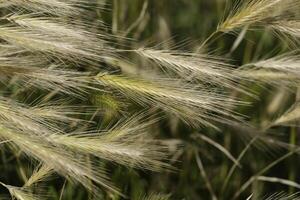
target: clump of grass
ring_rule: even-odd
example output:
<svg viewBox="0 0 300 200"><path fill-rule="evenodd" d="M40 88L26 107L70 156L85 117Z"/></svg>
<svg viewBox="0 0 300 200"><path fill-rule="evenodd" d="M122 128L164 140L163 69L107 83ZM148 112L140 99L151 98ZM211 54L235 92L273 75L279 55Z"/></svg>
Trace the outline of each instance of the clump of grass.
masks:
<svg viewBox="0 0 300 200"><path fill-rule="evenodd" d="M5 8L14 7L19 8L19 7L27 9L32 11L39 12L45 12L54 15L70 15L75 14L79 12L79 8L82 2L83 1L71 0L66 1L56 0L47 1L45 0L24 0L26 1L20 0L10 0L12 1L7 0L3 0L0 2L0 6Z"/></svg>
<svg viewBox="0 0 300 200"><path fill-rule="evenodd" d="M256 24L260 24L264 25L281 19L289 19L289 15L287 13L291 10L298 7L300 2L297 0L286 0L288 1L282 0L248 0L244 1L239 1L231 10L229 16L225 18L225 19L218 27L219 31L227 32L243 26Z"/></svg>
<svg viewBox="0 0 300 200"><path fill-rule="evenodd" d="M19 200L37 200L41 198L41 196L36 195L32 194L32 192L25 189L11 186L3 184L2 185L7 188L12 197L13 198Z"/></svg>
<svg viewBox="0 0 300 200"><path fill-rule="evenodd" d="M263 148L267 148L266 144L291 150L251 176L240 188L234 188L232 198L237 198L252 185L258 181L282 184L299 189L299 184L292 180L264 175L268 170L299 151L295 144L289 144L267 136L269 130L275 126L292 125L299 119L298 102L293 102L293 106L274 120L260 118L256 119L261 126L252 129L251 121L252 113L244 113L245 105L250 105L243 100L254 99L250 85L271 85L275 87L284 83L288 89L292 90L299 85L299 58L297 51L258 61L248 62L241 66L233 66L230 59L205 52L203 47L219 32L227 33L242 27L258 26L262 28L266 27L288 35L297 40L299 36L299 19L294 7L300 7L300 0L255 0L239 1L231 10L230 14L200 46L201 54L188 51L152 48L138 48L127 44L131 42L119 36L112 35L105 24L98 20L93 21L89 18L99 11L99 3L77 0L9 0L1 0L0 4L1 12L0 39L0 70L1 74L0 115L0 140L17 161L21 158L33 159L39 163L29 178L23 174L25 181L22 187L11 186L1 182L14 199L41 199L45 196L36 193L33 189L51 175L56 173L67 180L79 183L95 198L101 199L104 195L121 196L123 191L114 184L106 167L114 164L157 172L174 169L169 162L187 154L187 158L195 158L196 168L203 180L209 196L213 199L226 199L226 190L235 172L243 169L243 158L252 147L264 141ZM155 139L156 126L166 117L163 112L172 116L169 120L174 135L180 129L178 125L183 125L185 131L201 132L205 131L212 135L194 134L178 141ZM249 142L236 159L230 150L231 136L225 135L225 142L214 141L213 136L220 132L230 130L237 127L240 132L252 132L245 137ZM214 185L217 180L209 180L212 172L207 170L204 161L210 156L210 164L218 156L224 156L233 162L233 166L227 171L227 164L222 166L220 178L224 183L221 191ZM122 35L130 35L133 30L141 31L146 22L141 18L146 17L149 2L145 1L138 19ZM118 20L122 17L118 10L122 3L115 1L113 34L118 34ZM117 64L131 67L129 60L139 68L133 73L127 73ZM151 195L141 199L169 199L170 195ZM231 49L237 49L248 29L245 29ZM219 152L211 156L210 151L201 147L206 143ZM177 151L177 146L184 143L186 149ZM149 64L157 68L149 73ZM161 25L166 30L166 25L161 17ZM119 114L107 117L108 112ZM169 150L175 154L171 159ZM225 56L231 57L233 50ZM180 120L174 120L174 116Z"/></svg>
<svg viewBox="0 0 300 200"><path fill-rule="evenodd" d="M298 53L292 52L277 56L267 59L258 61L253 63L249 63L241 67L237 73L245 79L252 81L258 81L262 83L265 83L269 85L276 85L280 86L285 85L287 88L292 87L297 87L299 83L299 57Z"/></svg>
<svg viewBox="0 0 300 200"><path fill-rule="evenodd" d="M277 192L279 193L275 193L271 195L263 197L266 200L274 200L272 199L285 200L292 199L296 200L300 198L298 193L290 194L290 195L283 192Z"/></svg>
<svg viewBox="0 0 300 200"><path fill-rule="evenodd" d="M107 189L119 193L119 191L109 180L106 170L93 161L87 162L89 157L96 157L122 164L128 167L135 167L152 170L161 170L170 166L165 163L167 152L164 144L147 136L147 127L151 124L151 120L145 123L141 123L144 115L129 118L126 122L118 124L108 130L102 130L96 127L92 128L94 122L90 120L84 120L82 116L93 116L97 108L89 108L82 105L78 107L71 105L66 105L68 100L59 96L63 94L73 98L87 99L82 95L91 92L102 92L107 90L99 85L94 73L84 70L79 72L78 67L84 63L89 63L90 67L96 67L96 63L100 62L104 56L110 57L112 52L105 43L108 42L109 34L94 33L89 26L76 19L76 14L91 5L78 1L1 1L1 7L5 9L16 8L23 8L31 12L26 14L12 9L11 13L1 19L6 23L1 25L1 61L2 83L6 86L12 84L23 89L21 91L40 90L44 96L41 102L21 103L7 95L1 95L1 112L0 117L1 125L0 138L10 144L12 150L16 148L29 157L40 161L43 165L25 184L23 189L3 184L16 199L40 199L25 189L37 182L50 173L54 171L68 179L76 181L84 186L90 191L99 197L101 192L96 185L101 185ZM73 17L72 22L68 22L67 17ZM60 100L48 101L55 97Z"/></svg>
<svg viewBox="0 0 300 200"><path fill-rule="evenodd" d="M202 125L200 124L216 127L207 119L220 122L232 119L233 120L240 120L238 115L235 114L232 110L232 106L242 103L226 96L212 91L208 87L198 88L195 85L187 83L174 79L157 79L149 80L137 79L133 77L125 77L113 75L104 75L100 74L97 78L100 84L117 89L123 94L133 100L142 105L149 105L160 108L176 115L183 119L184 121L193 125Z"/></svg>
<svg viewBox="0 0 300 200"><path fill-rule="evenodd" d="M140 55L154 61L161 67L166 70L170 69L169 70L173 71L181 77L185 79L189 79L192 80L197 79L203 82L225 86L230 87L234 87L234 82L238 79L232 75L235 75L231 72L233 71L232 66L224 62L219 58L207 55L202 55L185 52L172 51L168 50L142 49L138 49L137 52Z"/></svg>
<svg viewBox="0 0 300 200"><path fill-rule="evenodd" d="M300 32L300 21L298 20L281 20L271 23L271 25L269 27L280 33L282 33L292 37L293 38L295 38L294 42L295 41L300 37L299 30Z"/></svg>

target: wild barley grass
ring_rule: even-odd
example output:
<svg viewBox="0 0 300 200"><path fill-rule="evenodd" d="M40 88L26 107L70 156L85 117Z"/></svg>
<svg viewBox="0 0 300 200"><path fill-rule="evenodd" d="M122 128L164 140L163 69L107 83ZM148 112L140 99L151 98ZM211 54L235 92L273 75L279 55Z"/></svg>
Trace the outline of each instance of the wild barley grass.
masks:
<svg viewBox="0 0 300 200"><path fill-rule="evenodd" d="M11 170L0 182L6 193L19 200L49 199L75 199L72 193L83 194L83 199L119 199L124 198L158 200L178 198L203 199L259 199L264 192L276 193L265 199L297 199L294 189L300 189L292 165L286 168L284 177L277 177L271 171L287 159L295 159L299 152L295 132L299 117L299 99L296 93L299 83L299 49L288 49L296 46L299 38L299 0L257 0L235 1L222 21L225 3L205 3L221 7L215 29L201 42L193 42L193 48L183 45L176 45L175 39L168 38L172 32L169 26L174 26L176 21L169 22L163 15L151 18L151 9L157 10L165 6L155 1L127 1L35 0L0 0L0 70L1 74L0 119L0 143L3 150L2 163L5 170L14 163L13 171L19 173L11 178ZM260 37L263 30L273 30L274 35L270 43L279 42L280 51L270 53L272 49L263 51L265 40L261 39L255 51L247 38L257 40L256 31ZM157 40L155 45L148 45L147 36L149 23L158 24ZM271 93L284 87L290 98L284 105L270 100L277 95ZM270 183L288 186L290 190L287 195L273 190L262 190ZM57 191L59 182L47 179L56 175L65 183ZM233 43L227 33L238 32L243 28ZM236 51L241 51L241 56L234 57ZM29 162L35 170L28 170ZM267 109L267 103L272 104L272 109ZM290 134L283 127L290 127ZM223 47L221 55L216 52ZM191 5L196 5L197 1L192 1ZM279 95L278 101L285 99ZM270 154L278 156L266 158ZM204 23L201 31L207 28ZM107 26L107 19L112 22ZM173 9L172 5L165 10ZM250 52L256 51L257 56Z"/></svg>
<svg viewBox="0 0 300 200"><path fill-rule="evenodd" d="M231 31L242 26L249 25L254 25L258 23L266 24L270 23L275 22L279 19L290 19L290 15L286 14L295 9L299 6L299 0L286 0L288 1L282 0L247 0L245 1L238 1L234 7L235 8L231 8L229 16L219 25L218 30L221 31Z"/></svg>

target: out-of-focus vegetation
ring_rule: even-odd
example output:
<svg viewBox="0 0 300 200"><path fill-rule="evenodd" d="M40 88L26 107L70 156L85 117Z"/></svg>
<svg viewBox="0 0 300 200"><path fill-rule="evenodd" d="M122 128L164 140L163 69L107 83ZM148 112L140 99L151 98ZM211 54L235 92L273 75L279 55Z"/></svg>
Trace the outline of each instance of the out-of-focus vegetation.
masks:
<svg viewBox="0 0 300 200"><path fill-rule="evenodd" d="M1 172L1 199L14 198L21 200L46 199L74 200L93 199L214 199L274 199L297 198L296 192L300 189L299 158L299 81L300 63L298 45L300 33L299 0L249 0L245 1L207 0L95 0L88 1L78 0L43 0L25 1L0 1L1 8L0 33L1 42L0 49L1 93L0 102Z"/></svg>

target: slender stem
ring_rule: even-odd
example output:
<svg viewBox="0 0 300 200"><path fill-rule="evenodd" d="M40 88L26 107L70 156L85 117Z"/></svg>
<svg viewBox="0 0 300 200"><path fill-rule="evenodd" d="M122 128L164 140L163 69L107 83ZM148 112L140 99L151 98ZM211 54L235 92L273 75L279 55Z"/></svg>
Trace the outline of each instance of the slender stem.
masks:
<svg viewBox="0 0 300 200"><path fill-rule="evenodd" d="M205 171L203 164L198 152L196 150L196 161L200 171L202 177L206 183L206 187L207 187L211 195L212 199L213 200L217 200L217 198L214 191L213 190L210 182Z"/></svg>
<svg viewBox="0 0 300 200"><path fill-rule="evenodd" d="M198 52L196 53L200 52L203 47L216 35L219 31L217 30L215 31L202 43L200 47L198 47L196 52Z"/></svg>
<svg viewBox="0 0 300 200"><path fill-rule="evenodd" d="M252 145L259 139L261 135L256 135L256 136L251 139L251 140L239 155L237 159L237 162L240 163L240 162ZM233 174L235 170L238 165L235 164L237 163L234 163L229 172L225 180L221 190L221 194L223 194L224 193L229 181ZM273 124L272 122L266 126L262 128L262 132L264 132L273 126Z"/></svg>
<svg viewBox="0 0 300 200"><path fill-rule="evenodd" d="M118 25L119 11L119 4L118 0L114 0L113 3L114 8L113 11L112 26L112 30L113 34L117 34L118 29Z"/></svg>
<svg viewBox="0 0 300 200"><path fill-rule="evenodd" d="M291 127L290 134L289 143L290 143L292 147L291 146L291 151L294 150L294 149L297 144L297 132L298 128L296 127ZM291 170L290 168L288 177L290 181L294 181L295 183L296 175L296 170L293 164L292 165L293 160L291 160ZM300 98L300 90L298 87L295 101L296 103L299 102ZM289 191L290 193L294 192L295 188L293 187L289 187Z"/></svg>
<svg viewBox="0 0 300 200"><path fill-rule="evenodd" d="M300 151L300 148L298 148L282 156L261 170L255 175L253 176L241 186L241 189L237 192L235 194L233 198L233 199L237 199L237 198L245 189L255 181L257 177L262 175L267 171L279 163L291 156L295 153Z"/></svg>
<svg viewBox="0 0 300 200"><path fill-rule="evenodd" d="M131 25L125 32L122 36L125 37L134 29L142 22L147 12L148 4L148 0L146 0L146 2L145 0L141 11L139 16L134 23L131 24Z"/></svg>
<svg viewBox="0 0 300 200"><path fill-rule="evenodd" d="M235 163L234 163L229 172L225 180L221 190L221 194L223 194L227 186L229 181L235 170L238 165ZM247 152L248 150L252 145L259 137L259 135L258 135L252 139L239 155L239 156L237 159L238 164Z"/></svg>
<svg viewBox="0 0 300 200"><path fill-rule="evenodd" d="M62 188L60 193L60 197L59 200L62 200L64 191L65 189L66 184L66 180L65 180Z"/></svg>
<svg viewBox="0 0 300 200"><path fill-rule="evenodd" d="M0 185L1 185L6 188L7 188L7 185L0 181Z"/></svg>

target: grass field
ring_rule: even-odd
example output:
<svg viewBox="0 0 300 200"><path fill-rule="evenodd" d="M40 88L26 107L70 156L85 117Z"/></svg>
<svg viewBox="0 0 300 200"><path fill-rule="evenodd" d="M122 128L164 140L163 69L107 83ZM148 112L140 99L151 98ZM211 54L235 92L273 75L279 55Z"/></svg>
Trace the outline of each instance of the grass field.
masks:
<svg viewBox="0 0 300 200"><path fill-rule="evenodd" d="M35 200L118 200L122 199L143 200L165 200L169 199L204 200L261 199L276 200L299 199L300 181L299 167L300 139L298 126L300 117L300 58L299 49L300 27L300 0L85 0L0 0L0 147L1 152L0 169L0 199Z"/></svg>

